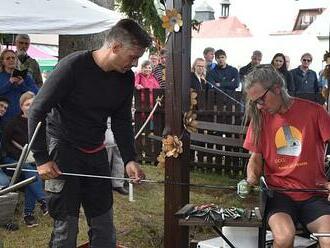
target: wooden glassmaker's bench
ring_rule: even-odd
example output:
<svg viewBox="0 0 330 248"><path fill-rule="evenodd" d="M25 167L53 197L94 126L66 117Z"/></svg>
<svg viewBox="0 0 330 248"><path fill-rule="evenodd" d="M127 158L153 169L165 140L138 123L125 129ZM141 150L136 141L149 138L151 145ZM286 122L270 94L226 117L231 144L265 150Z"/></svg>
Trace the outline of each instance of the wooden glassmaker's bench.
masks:
<svg viewBox="0 0 330 248"><path fill-rule="evenodd" d="M258 247L260 248L264 247L265 243L265 238L263 226L262 217L258 208L255 209L255 215L249 215L249 217L243 216L239 218L235 219L229 218L225 218L225 220L219 222L215 222L212 220L206 220L202 218L196 217L190 217L189 215L193 210L195 206L194 204L187 204L174 215L178 218L179 225L186 226L210 226L230 247L235 248L231 241L222 233L222 227L226 226L237 227L256 227L259 229L258 238ZM252 210L247 210L250 211Z"/></svg>

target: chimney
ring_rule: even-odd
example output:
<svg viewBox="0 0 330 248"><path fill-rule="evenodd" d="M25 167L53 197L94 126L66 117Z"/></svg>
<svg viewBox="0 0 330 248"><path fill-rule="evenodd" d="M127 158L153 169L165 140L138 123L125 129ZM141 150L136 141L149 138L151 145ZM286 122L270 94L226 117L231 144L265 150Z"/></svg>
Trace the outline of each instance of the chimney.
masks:
<svg viewBox="0 0 330 248"><path fill-rule="evenodd" d="M206 1L203 2L203 3L196 8L195 13L194 19L195 19L200 22L211 20L213 20L215 19L214 14L214 9L206 3Z"/></svg>
<svg viewBox="0 0 330 248"><path fill-rule="evenodd" d="M221 16L219 17L227 17L229 16L229 12L230 0L220 0L221 10Z"/></svg>

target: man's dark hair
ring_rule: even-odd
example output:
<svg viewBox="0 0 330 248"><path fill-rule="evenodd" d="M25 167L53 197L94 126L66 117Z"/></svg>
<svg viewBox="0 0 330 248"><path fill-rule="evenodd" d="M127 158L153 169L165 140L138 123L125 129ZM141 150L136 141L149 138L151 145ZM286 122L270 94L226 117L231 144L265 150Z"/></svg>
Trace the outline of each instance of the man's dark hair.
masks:
<svg viewBox="0 0 330 248"><path fill-rule="evenodd" d="M203 55L207 55L207 53L212 52L216 51L215 50L214 48L210 47L206 47L203 52Z"/></svg>
<svg viewBox="0 0 330 248"><path fill-rule="evenodd" d="M112 27L106 37L105 43L108 47L112 41L119 41L123 43L125 43L129 45L138 46L142 48L146 48L152 45L152 40L148 33L137 23L133 20L129 19L121 19L117 24Z"/></svg>
<svg viewBox="0 0 330 248"><path fill-rule="evenodd" d="M224 50L220 49L216 51L215 54L215 58L219 58L221 56L226 56L226 54Z"/></svg>
<svg viewBox="0 0 330 248"><path fill-rule="evenodd" d="M10 102L9 99L3 96L0 96L0 102L6 102L9 106Z"/></svg>

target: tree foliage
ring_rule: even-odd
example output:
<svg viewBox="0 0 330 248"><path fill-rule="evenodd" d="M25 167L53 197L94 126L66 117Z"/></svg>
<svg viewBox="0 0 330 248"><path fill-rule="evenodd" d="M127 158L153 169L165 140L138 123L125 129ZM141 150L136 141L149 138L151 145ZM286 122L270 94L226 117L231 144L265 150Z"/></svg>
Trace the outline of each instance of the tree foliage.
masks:
<svg viewBox="0 0 330 248"><path fill-rule="evenodd" d="M162 25L162 21L158 14L153 0L116 0L116 4L118 7L119 11L124 13L130 18L134 19L148 31L153 34L157 42L163 43L165 40L165 31ZM165 6L164 0L159 1Z"/></svg>

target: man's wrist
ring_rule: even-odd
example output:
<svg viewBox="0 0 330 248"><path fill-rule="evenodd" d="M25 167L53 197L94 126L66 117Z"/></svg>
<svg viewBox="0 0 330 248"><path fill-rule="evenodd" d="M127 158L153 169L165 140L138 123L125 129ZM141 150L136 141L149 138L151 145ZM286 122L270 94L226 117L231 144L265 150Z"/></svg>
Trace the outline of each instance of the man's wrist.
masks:
<svg viewBox="0 0 330 248"><path fill-rule="evenodd" d="M256 177L247 177L246 181L247 181L249 185L253 185L254 186L258 184L258 179L257 181Z"/></svg>

